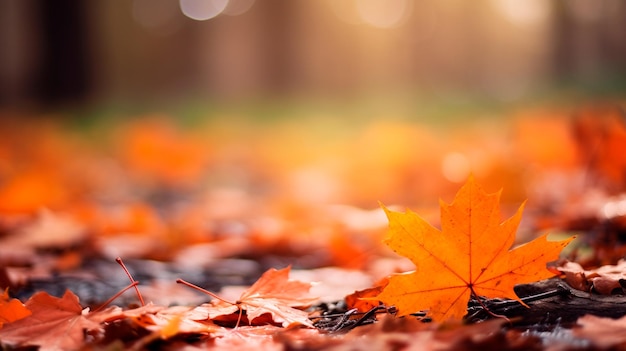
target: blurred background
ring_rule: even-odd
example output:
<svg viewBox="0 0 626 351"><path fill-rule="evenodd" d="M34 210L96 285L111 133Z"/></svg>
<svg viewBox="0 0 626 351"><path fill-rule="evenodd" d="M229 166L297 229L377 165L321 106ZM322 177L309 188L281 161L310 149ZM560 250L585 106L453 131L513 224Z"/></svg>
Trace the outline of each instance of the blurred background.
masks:
<svg viewBox="0 0 626 351"><path fill-rule="evenodd" d="M144 201L157 207L190 194L207 194L211 201L233 203L247 196L288 200L300 204L344 203L374 209L380 201L389 204L435 204L438 196L449 200L471 172L492 191L504 187L509 200L516 204L526 198L549 207L566 202L592 185L616 195L626 189L624 101L626 94L626 3L619 0L477 0L336 0L302 1L274 0L178 0L78 1L1 0L0 4L0 116L14 124L3 124L3 142L0 146L0 193L8 210L49 208L74 196L117 202Z"/></svg>
<svg viewBox="0 0 626 351"><path fill-rule="evenodd" d="M321 1L249 0L182 0L76 1L3 0L0 4L0 104L4 107L54 107L88 103L155 103L188 100L241 102L261 99L306 98L357 99L366 96L400 96L409 101L422 97L455 99L480 96L493 101L510 102L536 95L544 89L583 89L587 93L623 92L626 78L626 4L619 0L483 0L470 2L457 0L325 0Z"/></svg>

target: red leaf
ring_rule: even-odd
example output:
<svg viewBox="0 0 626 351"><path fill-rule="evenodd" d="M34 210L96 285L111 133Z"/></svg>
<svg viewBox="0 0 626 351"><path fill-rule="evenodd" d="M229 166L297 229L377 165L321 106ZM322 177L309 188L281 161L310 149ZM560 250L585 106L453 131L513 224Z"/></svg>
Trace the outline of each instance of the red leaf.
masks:
<svg viewBox="0 0 626 351"><path fill-rule="evenodd" d="M41 351L48 350L67 350L78 349L84 345L84 331L101 328L99 323L90 319L87 310L83 310L76 295L67 290L61 299L44 292L39 292L32 296L24 305L32 312L32 315L9 324L0 330L0 338L3 342L17 346L30 345L39 345Z"/></svg>

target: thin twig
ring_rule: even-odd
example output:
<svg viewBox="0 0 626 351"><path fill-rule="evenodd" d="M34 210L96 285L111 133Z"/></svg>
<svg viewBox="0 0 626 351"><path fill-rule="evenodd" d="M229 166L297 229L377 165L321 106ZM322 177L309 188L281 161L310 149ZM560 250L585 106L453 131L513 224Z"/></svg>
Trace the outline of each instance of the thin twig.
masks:
<svg viewBox="0 0 626 351"><path fill-rule="evenodd" d="M352 309L347 311L343 314L341 316L339 320L333 327L328 329L329 332L335 332L342 328L342 327L347 320L353 315L359 311L355 308Z"/></svg>
<svg viewBox="0 0 626 351"><path fill-rule="evenodd" d="M367 312L353 324L344 329L349 330L350 330L364 323L367 319L371 318L374 314L379 313L377 312L383 309L386 310L388 309L384 306L376 306L371 309Z"/></svg>

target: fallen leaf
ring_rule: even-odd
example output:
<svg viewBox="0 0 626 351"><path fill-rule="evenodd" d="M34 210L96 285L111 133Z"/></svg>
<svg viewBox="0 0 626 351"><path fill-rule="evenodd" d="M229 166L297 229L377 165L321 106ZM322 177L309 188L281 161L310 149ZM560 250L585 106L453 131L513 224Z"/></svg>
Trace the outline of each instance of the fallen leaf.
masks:
<svg viewBox="0 0 626 351"><path fill-rule="evenodd" d="M546 241L547 234L509 251L515 240L515 233L521 219L523 204L512 217L501 223L499 205L500 193L486 194L471 177L459 191L451 205L440 201L442 230L436 229L419 216L409 210L404 213L390 211L383 206L390 223L390 229L384 242L397 253L410 259L417 266L415 271L391 276L389 283L377 298L386 304L396 306L399 315L403 316L422 310L429 310L429 314L434 320L459 319L466 313L467 304L471 294L489 297L508 297L520 301L512 288L518 284L532 282L555 275L546 269L546 263L557 258L561 250L571 239L555 242Z"/></svg>
<svg viewBox="0 0 626 351"><path fill-rule="evenodd" d="M17 299L9 299L8 287L1 296L0 294L0 329L6 323L11 323L26 317L32 314L32 312L22 304L22 302Z"/></svg>
<svg viewBox="0 0 626 351"><path fill-rule="evenodd" d="M295 323L310 327L313 326L306 312L293 307L307 307L319 298L308 295L311 284L289 279L290 266L279 270L271 268L267 271L248 289L242 293L238 301L231 303L220 300L214 300L210 303L197 307L194 311L207 315L211 319L219 316L228 315L245 310L249 322L266 313L271 314L275 322L280 323L285 327Z"/></svg>
<svg viewBox="0 0 626 351"><path fill-rule="evenodd" d="M365 313L379 305L378 301L370 299L368 298L374 297L380 294L387 285L389 281L388 278L384 278L377 283L374 287L366 289L356 291L353 293L346 296L345 299L347 309L357 308L358 312Z"/></svg>
<svg viewBox="0 0 626 351"><path fill-rule="evenodd" d="M205 333L208 334L222 329L214 324L207 322L192 320L189 313L192 309L191 307L181 306L174 306L167 308L161 306L150 304L138 308L125 311L114 319L130 318L133 322L142 327L158 334L161 338L166 339L180 333L184 333L191 334L196 333L201 334ZM112 319L106 320L111 321Z"/></svg>
<svg viewBox="0 0 626 351"><path fill-rule="evenodd" d="M585 270L580 264L573 262L565 262L557 269L565 274L565 279L568 284L576 289L589 292L593 291L603 295L610 295L617 291L620 294L624 293L624 286L622 285L626 280L626 260L621 260L615 265L606 265L590 270Z"/></svg>
<svg viewBox="0 0 626 351"><path fill-rule="evenodd" d="M313 269L300 269L291 271L291 275L294 279L302 281L315 282L310 289L311 296L319 296L319 302L325 302L332 303L344 299L346 295L358 290L372 286L372 280L370 276L359 270L346 269L335 267L324 267Z"/></svg>
<svg viewBox="0 0 626 351"><path fill-rule="evenodd" d="M35 294L25 303L25 307L32 311L31 315L4 326L0 331L0 340L5 343L17 346L32 345L38 345L40 351L65 350L72 350L79 349L85 344L84 335L84 330L92 330L101 328L99 322L90 317L87 310L83 310L79 303L78 297L68 289L61 299L44 292L39 292Z"/></svg>
<svg viewBox="0 0 626 351"><path fill-rule="evenodd" d="M591 283L585 275L585 271L583 267L579 264L574 262L566 261L562 263L556 269L563 273L564 273L564 278L568 285L575 289L587 292L591 291Z"/></svg>

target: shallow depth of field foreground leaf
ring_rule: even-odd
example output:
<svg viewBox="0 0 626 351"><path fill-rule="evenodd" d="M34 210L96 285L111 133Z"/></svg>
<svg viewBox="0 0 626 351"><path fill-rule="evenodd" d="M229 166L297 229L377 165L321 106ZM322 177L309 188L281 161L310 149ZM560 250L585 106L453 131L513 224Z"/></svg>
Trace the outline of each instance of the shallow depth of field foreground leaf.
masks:
<svg viewBox="0 0 626 351"><path fill-rule="evenodd" d="M546 241L547 234L510 251L523 210L523 204L513 216L500 224L500 193L486 194L471 177L460 189L451 205L440 201L442 230L438 230L416 214L408 210L404 213L393 212L383 207L389 220L389 230L384 242L397 253L410 259L416 266L416 270L390 277L389 283L377 298L388 305L395 305L400 316L423 310L429 310L429 314L434 320L459 319L465 315L468 302L471 294L488 297L505 297L519 300L512 289L516 285L548 278L555 275L546 269L546 263L555 259L571 239L555 242Z"/></svg>
<svg viewBox="0 0 626 351"><path fill-rule="evenodd" d="M289 279L290 266L280 270L270 269L263 274L250 288L243 292L236 303L229 303L219 300L213 300L211 304L206 304L196 308L196 312L206 312L211 320L216 316L227 315L238 312L240 308L246 311L247 318L251 321L265 313L271 314L275 322L282 323L285 327L292 324L299 324L314 327L308 318L308 313L292 307L307 307L319 298L310 296L309 291L311 284Z"/></svg>

